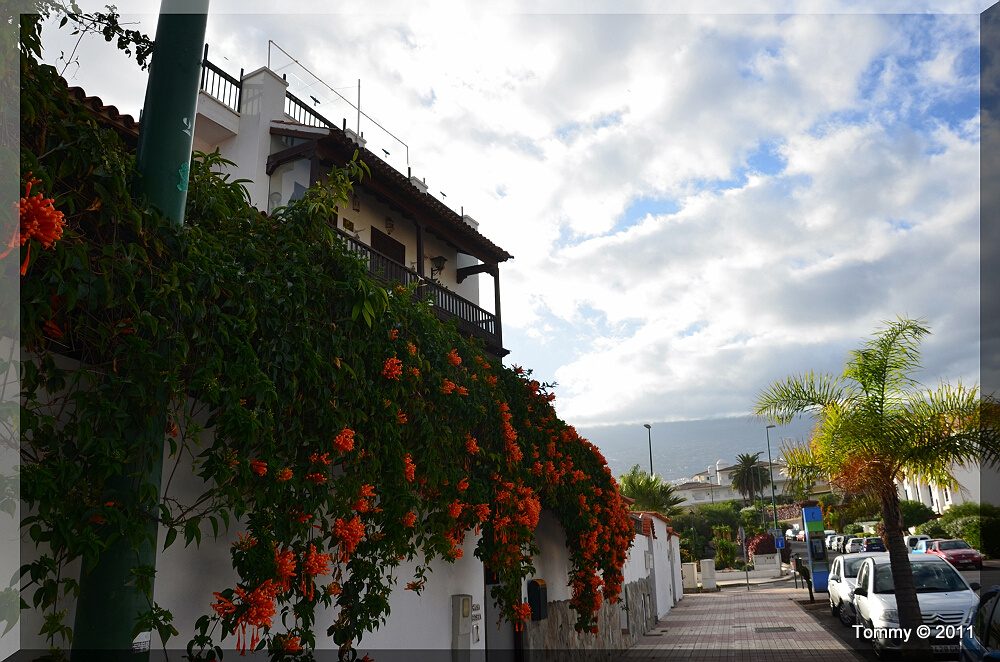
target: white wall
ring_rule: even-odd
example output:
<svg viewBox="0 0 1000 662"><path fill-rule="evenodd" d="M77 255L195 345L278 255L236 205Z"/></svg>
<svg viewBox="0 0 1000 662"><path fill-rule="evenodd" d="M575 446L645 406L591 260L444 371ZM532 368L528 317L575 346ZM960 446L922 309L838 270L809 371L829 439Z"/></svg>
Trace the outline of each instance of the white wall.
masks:
<svg viewBox="0 0 1000 662"><path fill-rule="evenodd" d="M645 552L648 548L647 537L638 533L634 538L632 544L628 551L628 555L623 570L623 586L649 576L649 571L645 566Z"/></svg>
<svg viewBox="0 0 1000 662"><path fill-rule="evenodd" d="M682 594L682 585L680 565L679 537L669 534L667 522L654 517L653 524L656 536L652 541L657 611L657 618L662 619L670 610Z"/></svg>
<svg viewBox="0 0 1000 662"><path fill-rule="evenodd" d="M484 619L473 622L473 627L479 626L479 643L470 643L470 650L485 650L485 629L496 626L485 622L485 599L493 599L485 593L483 564L473 554L481 536L474 536L469 533L463 546L464 555L453 564L438 560L432 564L433 571L427 577L427 582L420 595L404 589L408 581L412 581L415 564L404 562L397 570L398 583L389 597L391 611L386 624L374 632L365 634L360 644L356 644L360 657L370 650L375 658L375 651L395 649L426 649L433 650L450 649L452 644L452 595L467 594L472 595L473 615L482 614ZM318 648L336 648L331 639L325 637L325 629L336 618L336 611L331 610L318 614Z"/></svg>
<svg viewBox="0 0 1000 662"><path fill-rule="evenodd" d="M555 514L548 510L544 509L540 512L539 523L535 530L536 543L540 553L532 559L536 572L530 579L540 579L546 582L548 602L568 600L573 596L568 584L571 567L569 550L566 545L566 535ZM522 590L526 596L526 581Z"/></svg>

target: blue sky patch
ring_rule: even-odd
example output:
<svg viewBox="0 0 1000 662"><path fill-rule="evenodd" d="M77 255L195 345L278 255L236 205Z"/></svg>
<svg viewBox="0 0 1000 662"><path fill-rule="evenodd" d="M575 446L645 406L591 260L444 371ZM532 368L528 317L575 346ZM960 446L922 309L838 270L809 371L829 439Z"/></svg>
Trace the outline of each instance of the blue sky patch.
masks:
<svg viewBox="0 0 1000 662"><path fill-rule="evenodd" d="M565 123L556 127L555 132L555 136L562 142L566 144L573 142L579 135L585 132L594 132L600 129L621 124L624 113L623 110L616 110L611 112L602 113L591 119L581 122L574 121Z"/></svg>
<svg viewBox="0 0 1000 662"><path fill-rule="evenodd" d="M675 199L641 196L631 202L617 222L611 234L617 233L636 225L648 215L656 216L677 213L680 209Z"/></svg>
<svg viewBox="0 0 1000 662"><path fill-rule="evenodd" d="M746 163L750 170L763 175L768 175L772 176L780 174L786 166L787 160L781 156L778 150L780 145L775 141L766 141L759 144L756 149L749 154L746 159Z"/></svg>
<svg viewBox="0 0 1000 662"><path fill-rule="evenodd" d="M427 107L433 106L436 100L436 94L433 88L432 88L427 95L422 95L419 97L419 101L422 106Z"/></svg>
<svg viewBox="0 0 1000 662"><path fill-rule="evenodd" d="M705 320L700 320L693 323L678 333L678 337L687 337L695 335L709 326Z"/></svg>

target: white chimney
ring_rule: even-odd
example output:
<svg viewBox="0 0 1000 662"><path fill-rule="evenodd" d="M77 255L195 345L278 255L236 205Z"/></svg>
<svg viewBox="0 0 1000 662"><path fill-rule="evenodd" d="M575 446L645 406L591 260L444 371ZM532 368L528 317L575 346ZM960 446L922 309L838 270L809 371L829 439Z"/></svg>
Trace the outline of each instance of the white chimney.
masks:
<svg viewBox="0 0 1000 662"><path fill-rule="evenodd" d="M361 148L365 148L367 141L361 136L352 129L347 128L343 131L349 139Z"/></svg>
<svg viewBox="0 0 1000 662"><path fill-rule="evenodd" d="M415 176L411 175L409 179L412 185L425 194L429 191L425 180L420 179Z"/></svg>

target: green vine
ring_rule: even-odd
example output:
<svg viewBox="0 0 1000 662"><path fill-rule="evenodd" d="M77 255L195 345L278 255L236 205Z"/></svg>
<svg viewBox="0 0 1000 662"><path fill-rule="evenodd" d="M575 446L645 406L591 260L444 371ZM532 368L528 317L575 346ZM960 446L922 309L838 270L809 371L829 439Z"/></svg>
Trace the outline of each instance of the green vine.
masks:
<svg viewBox="0 0 1000 662"><path fill-rule="evenodd" d="M21 169L66 217L63 236L46 248L33 238L0 262L9 276L32 251L21 285L22 496L27 508L22 527L39 548L39 558L23 567L23 606L44 610L50 642L69 641L62 596L78 593L77 579L64 575L67 564L78 559L91 568L103 550L124 537L137 548L149 534L150 516L166 531L165 545L200 543L204 534L233 539L232 562L241 579L236 586L218 586L188 647L195 660L221 656L220 641L235 634L239 647L271 650L276 657L314 647L320 625L348 658L365 633L386 622L401 562L418 564L407 590L421 591L434 560L455 561L469 532L481 533L473 553L500 577L491 595L515 625L531 615L521 598L522 581L532 573L533 533L542 507L559 516L573 563L571 582L577 629L593 631L602 599L617 600L632 528L614 478L597 449L556 416L548 389L519 368L509 369L434 315L430 302L413 287L382 287L327 223L333 205L346 202L352 183L368 173L358 162L332 173L329 183L267 217L250 206L241 183L217 172L227 163L217 154L196 154L191 169L186 225L172 226L130 193L134 154L72 99L52 68L39 65L28 51L22 65ZM156 629L164 642L175 633L170 613L152 600L153 570L134 568L149 605L136 626ZM204 486L200 496L184 501L172 481L177 469L191 465ZM163 424L165 451L142 444L147 426ZM161 458L167 465L161 490L144 478ZM334 623L316 624L316 606L337 606Z"/></svg>

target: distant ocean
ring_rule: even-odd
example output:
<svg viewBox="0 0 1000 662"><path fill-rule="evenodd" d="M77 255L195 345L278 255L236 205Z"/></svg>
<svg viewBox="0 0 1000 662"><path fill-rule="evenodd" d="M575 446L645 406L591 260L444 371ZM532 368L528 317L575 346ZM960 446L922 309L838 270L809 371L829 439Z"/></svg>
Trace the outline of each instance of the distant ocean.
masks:
<svg viewBox="0 0 1000 662"><path fill-rule="evenodd" d="M669 481L692 476L723 460L726 467L734 463L737 454L761 452L761 459L767 461L767 448L764 422L751 420L747 417L722 418L673 422L651 422L653 472ZM578 432L601 449L615 477L626 473L637 463L644 471L649 471L649 447L647 431L641 422L634 424L585 427L577 427ZM770 429L770 444L772 461L780 458L782 441L792 442L805 441L809 438L814 422L813 417L801 417L786 425Z"/></svg>

